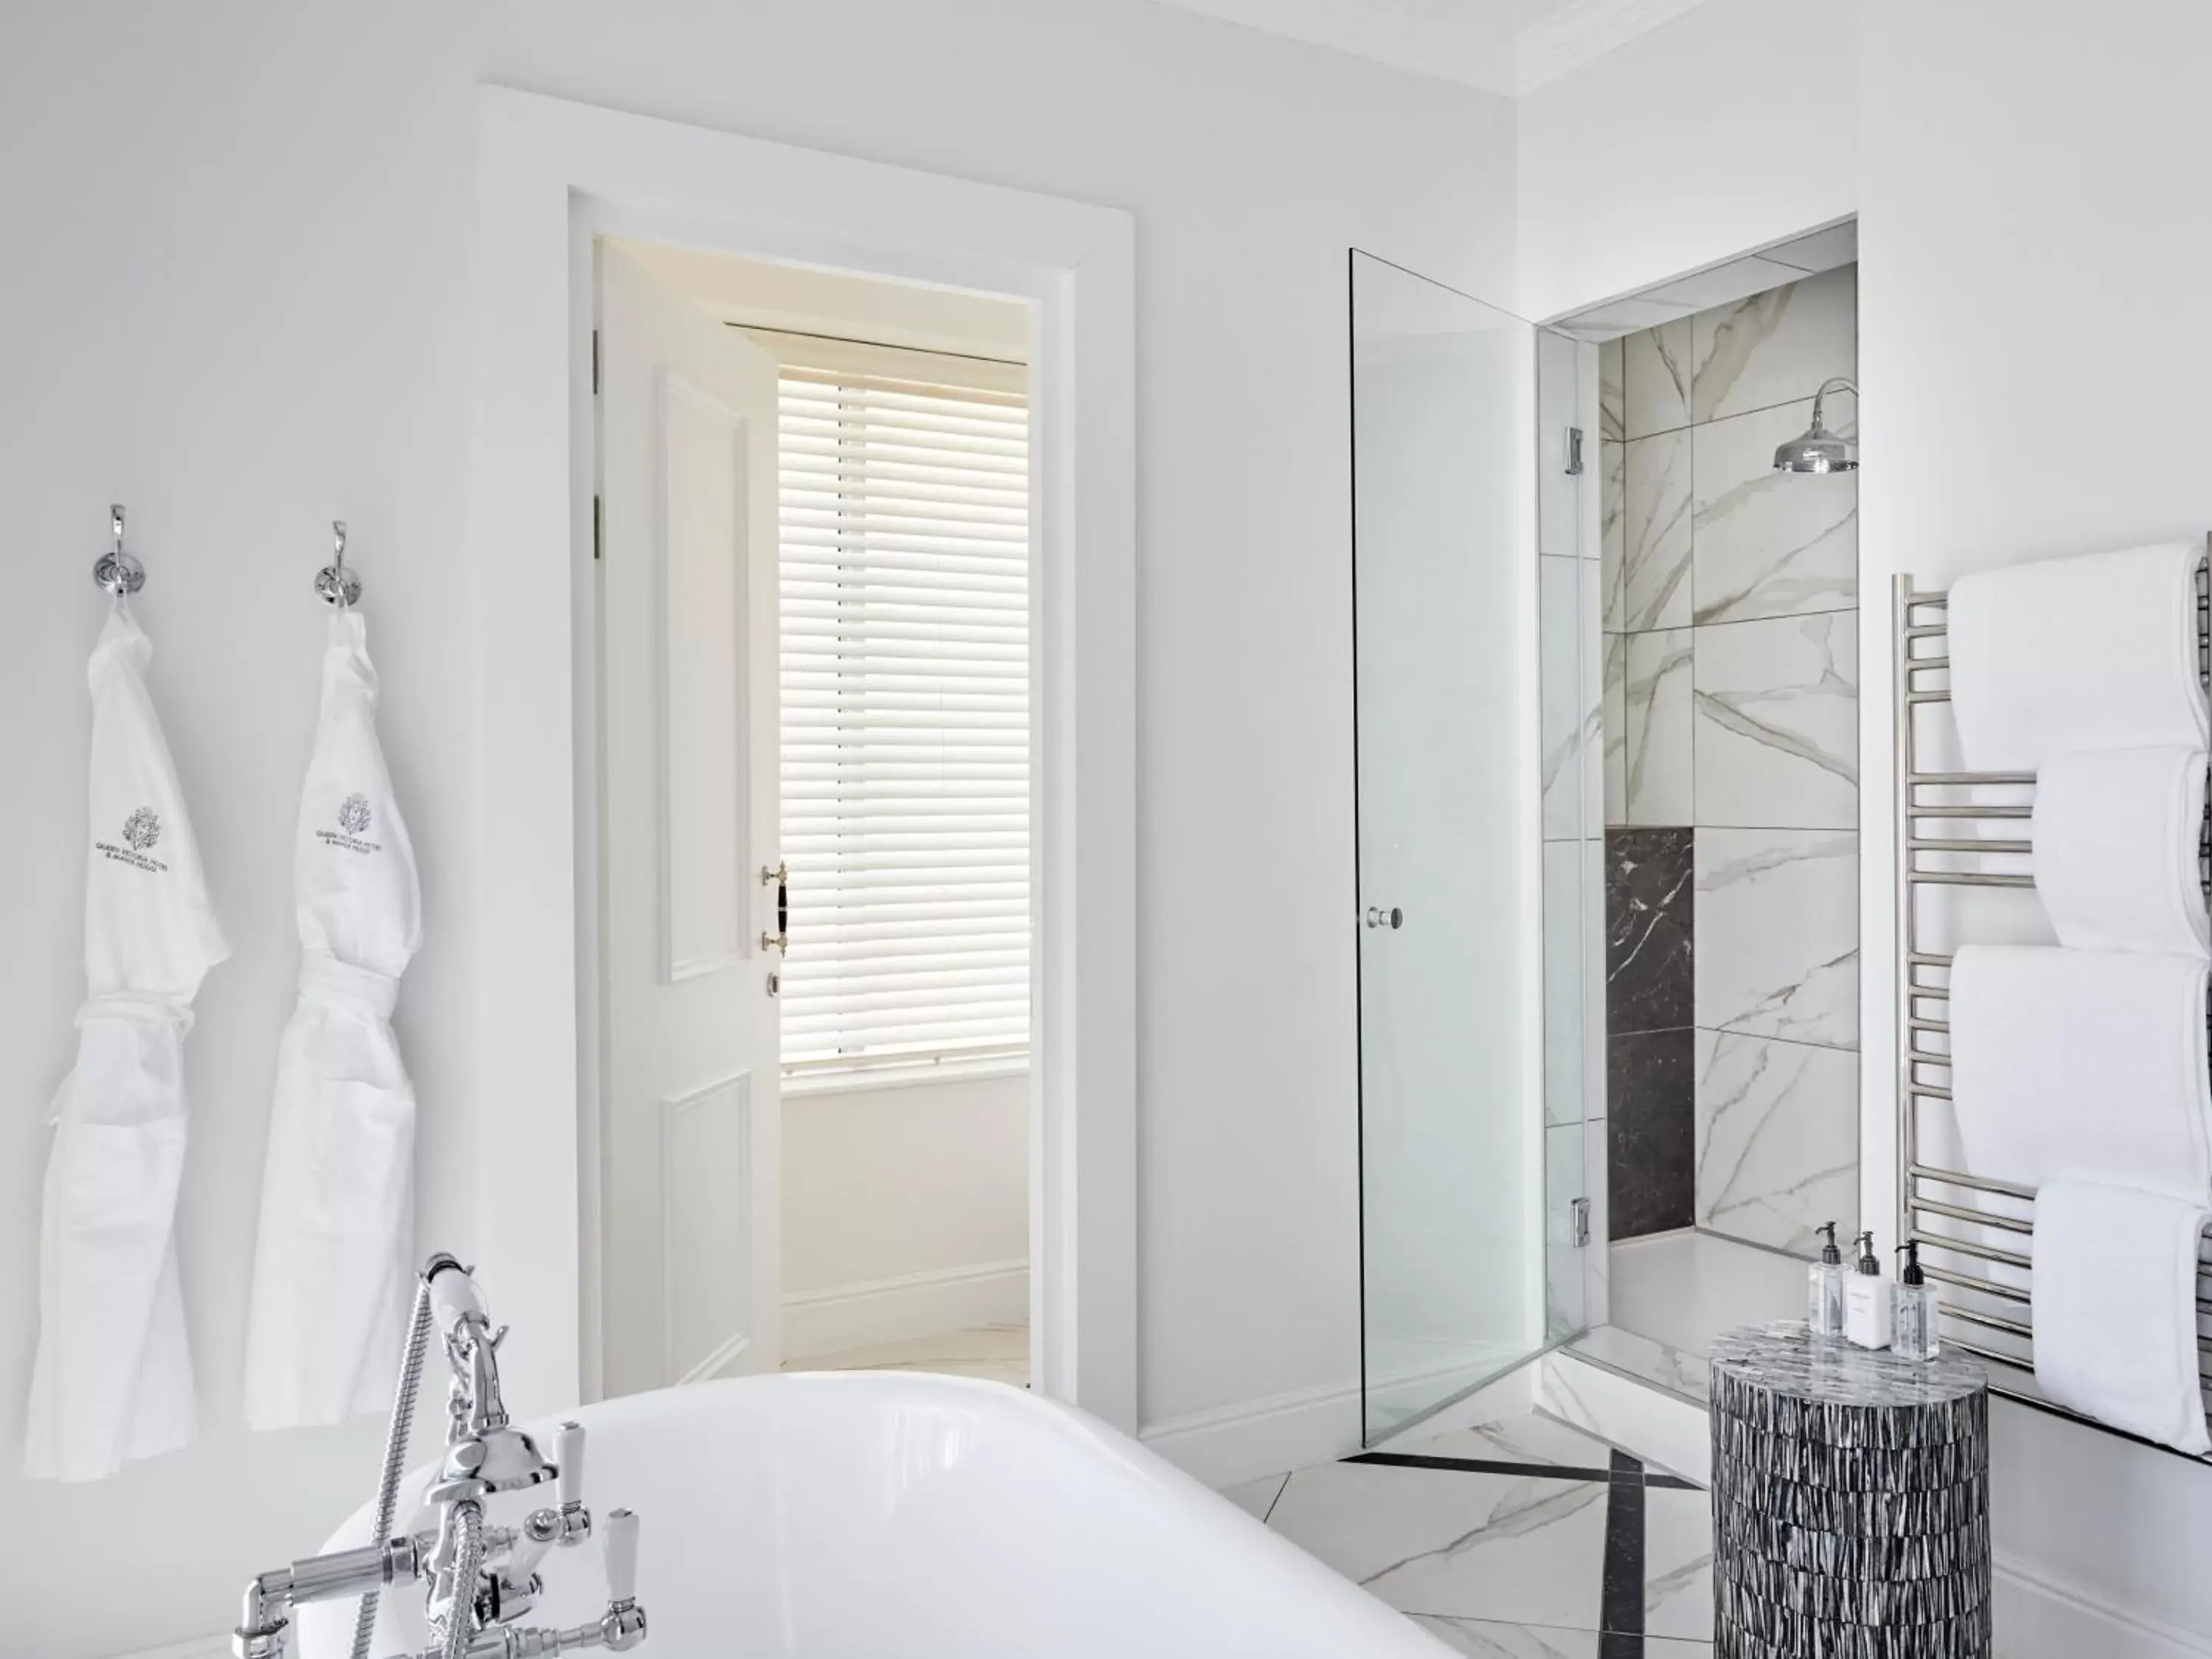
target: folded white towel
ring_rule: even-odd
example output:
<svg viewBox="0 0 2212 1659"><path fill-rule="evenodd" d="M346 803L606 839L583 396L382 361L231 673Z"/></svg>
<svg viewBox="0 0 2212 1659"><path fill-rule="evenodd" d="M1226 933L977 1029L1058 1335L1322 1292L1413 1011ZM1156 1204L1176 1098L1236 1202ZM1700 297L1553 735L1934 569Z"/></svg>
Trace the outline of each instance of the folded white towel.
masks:
<svg viewBox="0 0 2212 1659"><path fill-rule="evenodd" d="M2196 1297L2199 1238L2212 1214L2203 1203L2095 1183L2057 1181L2042 1187L2036 1199L2033 1243L2032 1347L2039 1386L2051 1399L2110 1425L2197 1455L2212 1449L2199 1380Z"/></svg>
<svg viewBox="0 0 2212 1659"><path fill-rule="evenodd" d="M2199 1204L2212 1197L2212 1103L2207 1073L2207 963L2200 957L2019 946L1969 945L1959 949L1952 972L1949 1004L1954 1105L1968 1173L2040 1188L2057 1181L2085 1181L2136 1188Z"/></svg>
<svg viewBox="0 0 2212 1659"><path fill-rule="evenodd" d="M2198 662L2196 570L2204 554L2199 543L2179 543L2017 566L1962 577L1950 589L1948 617L1951 695L1965 765L1978 771L2033 771L2057 753L2173 744L2206 748L2209 712Z"/></svg>
<svg viewBox="0 0 2212 1659"><path fill-rule="evenodd" d="M2062 945L2073 948L2203 955L2212 947L2198 860L2208 777L2206 755L2192 748L2172 746L2059 754L2046 759L2038 775L2031 841L2036 888Z"/></svg>

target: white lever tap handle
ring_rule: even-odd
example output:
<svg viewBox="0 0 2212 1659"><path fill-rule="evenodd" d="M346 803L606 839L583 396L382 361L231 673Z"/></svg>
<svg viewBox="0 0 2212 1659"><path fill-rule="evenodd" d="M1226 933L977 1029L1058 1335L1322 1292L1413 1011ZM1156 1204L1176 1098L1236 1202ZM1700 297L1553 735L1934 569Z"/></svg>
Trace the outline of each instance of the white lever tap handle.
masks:
<svg viewBox="0 0 2212 1659"><path fill-rule="evenodd" d="M605 1570L611 1603L625 1603L635 1601L638 1544L638 1518L633 1510L617 1508L608 1514L605 1528Z"/></svg>
<svg viewBox="0 0 2212 1659"><path fill-rule="evenodd" d="M586 1433L581 1425L569 1420L560 1425L556 1433L554 1445L559 1502L564 1509L582 1504Z"/></svg>

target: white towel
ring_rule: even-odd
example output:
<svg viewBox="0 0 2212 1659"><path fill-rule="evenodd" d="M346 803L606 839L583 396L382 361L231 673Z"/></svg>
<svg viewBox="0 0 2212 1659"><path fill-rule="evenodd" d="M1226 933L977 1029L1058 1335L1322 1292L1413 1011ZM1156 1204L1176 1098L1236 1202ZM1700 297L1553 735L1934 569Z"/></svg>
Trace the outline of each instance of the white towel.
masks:
<svg viewBox="0 0 2212 1659"><path fill-rule="evenodd" d="M2211 945L2198 854L2205 805L2207 758L2199 749L2171 746L2060 754L2047 758L2038 774L2031 844L2036 887L2062 945L2080 949L2206 955Z"/></svg>
<svg viewBox="0 0 2212 1659"><path fill-rule="evenodd" d="M2057 1181L2100 1182L2202 1204L2212 1194L2212 1098L2208 1098L2206 997L2208 965L2203 958L2040 947L1969 945L1958 950L1952 972L1949 1006L1954 1103L1968 1173L2039 1188Z"/></svg>
<svg viewBox="0 0 2212 1659"><path fill-rule="evenodd" d="M2090 1182L2054 1182L2041 1188L2035 1204L2032 1303L2033 1347L2038 1385L2051 1399L2114 1426L2198 1455L2212 1449L2199 1382L2195 1305L2199 1238L2212 1213L2203 1203Z"/></svg>
<svg viewBox="0 0 2212 1659"><path fill-rule="evenodd" d="M2208 709L2198 661L2196 570L2204 550L2197 543L2178 543L2013 567L1962 577L1950 589L1948 617L1951 695L1965 765L1978 771L2034 772L2049 757L2063 752L2179 744L2198 750L2207 747Z"/></svg>

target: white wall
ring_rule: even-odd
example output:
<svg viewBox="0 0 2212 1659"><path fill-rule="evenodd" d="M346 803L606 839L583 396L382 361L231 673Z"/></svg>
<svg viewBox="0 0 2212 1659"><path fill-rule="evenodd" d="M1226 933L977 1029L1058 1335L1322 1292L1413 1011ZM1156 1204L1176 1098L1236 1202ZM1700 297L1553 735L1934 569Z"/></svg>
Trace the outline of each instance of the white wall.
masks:
<svg viewBox="0 0 2212 1659"><path fill-rule="evenodd" d="M2205 270L2212 266L2212 196L2203 186L2199 66L2212 51L2212 13L2191 0L2127 0L2094 9L1967 0L1857 0L1832 38L1832 10L1710 0L1698 10L1533 95L1522 106L1522 305L1538 316L1611 296L1856 210L1860 218L1861 577L1877 615L1896 569L1941 586L1964 571L2090 548L2199 534L2212 526L2212 479L2201 430L2212 384ZM2212 1471L2000 1401L1993 1453L2002 1650L2022 1656L2212 1651L2212 1589L2199 1559L2212 1528ZM1868 1215L1893 1213L1890 729L1887 629L1869 627L1862 638L1863 1159ZM1809 147L1836 167L1781 168L1774 157ZM1709 73L1686 49L1698 41L1725 70ZM1680 215L1685 233L1651 222Z"/></svg>
<svg viewBox="0 0 2212 1659"><path fill-rule="evenodd" d="M1519 311L1531 319L1547 319L1846 216L1856 208L1857 0L1787 6L1772 0L1705 0L1704 3L1525 97L1518 104Z"/></svg>
<svg viewBox="0 0 2212 1659"><path fill-rule="evenodd" d="M847 1091L783 1096L782 1204L786 1357L794 1360L866 1343L896 1340L981 1320L1018 1320L1027 1316L1029 1078L1014 1075Z"/></svg>
<svg viewBox="0 0 2212 1659"><path fill-rule="evenodd" d="M238 1358L267 1091L295 967L283 848L309 732L319 623L307 591L335 515L349 520L387 696L386 736L424 869L430 938L398 1011L424 1107L422 1238L467 1248L471 1054L474 757L471 618L497 577L457 564L467 482L461 417L473 83L481 79L1133 210L1139 231L1140 1409L1149 1423L1288 1395L1319 1401L1300 1442L1316 1456L1356 1436L1357 1252L1345 247L1357 243L1474 292L1504 297L1512 282L1512 112L1502 100L1133 0L860 0L835 7L489 0L465 9L413 0L368 10L252 0L191 9L50 3L14 9L0 67L0 213L9 228L0 377L0 689L7 786L0 816L0 1510L21 1519L0 1560L11 1643L65 1659L225 1627L244 1576L309 1548L374 1478L375 1425L258 1439L238 1427ZM69 1061L78 994L84 656L99 619L87 569L112 499L125 500L152 574L141 611L160 650L154 673L237 957L210 978L188 1054L196 1115L181 1243L204 1395L203 1443L91 1489L27 1486L13 1451L30 1358L41 1109Z"/></svg>

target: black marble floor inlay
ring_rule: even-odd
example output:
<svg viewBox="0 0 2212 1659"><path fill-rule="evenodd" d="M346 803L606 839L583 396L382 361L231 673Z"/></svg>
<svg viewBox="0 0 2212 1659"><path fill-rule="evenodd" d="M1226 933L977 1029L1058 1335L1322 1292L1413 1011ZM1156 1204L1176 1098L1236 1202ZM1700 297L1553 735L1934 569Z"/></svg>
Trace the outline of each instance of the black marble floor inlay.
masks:
<svg viewBox="0 0 2212 1659"><path fill-rule="evenodd" d="M1695 1219L1695 1031L1686 1029L1612 1036L1608 1040L1607 1147L1610 1238L1619 1240L1691 1226Z"/></svg>

